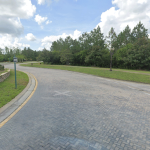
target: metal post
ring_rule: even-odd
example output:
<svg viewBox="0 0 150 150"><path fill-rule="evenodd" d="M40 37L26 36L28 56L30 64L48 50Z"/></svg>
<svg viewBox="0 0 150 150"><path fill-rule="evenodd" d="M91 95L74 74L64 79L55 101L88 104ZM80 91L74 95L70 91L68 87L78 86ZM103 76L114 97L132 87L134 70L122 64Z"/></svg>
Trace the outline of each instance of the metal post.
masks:
<svg viewBox="0 0 150 150"><path fill-rule="evenodd" d="M15 74L15 89L17 89L17 84L16 71L16 62L14 62Z"/></svg>
<svg viewBox="0 0 150 150"><path fill-rule="evenodd" d="M15 89L17 89L17 83L16 70L16 60L15 59L17 59L14 55L14 65L15 77Z"/></svg>
<svg viewBox="0 0 150 150"><path fill-rule="evenodd" d="M114 49L115 48L111 48L110 51L111 58L110 67L110 71L112 71L112 57Z"/></svg>
<svg viewBox="0 0 150 150"><path fill-rule="evenodd" d="M112 51L111 53L111 58L110 67L110 71L112 71Z"/></svg>

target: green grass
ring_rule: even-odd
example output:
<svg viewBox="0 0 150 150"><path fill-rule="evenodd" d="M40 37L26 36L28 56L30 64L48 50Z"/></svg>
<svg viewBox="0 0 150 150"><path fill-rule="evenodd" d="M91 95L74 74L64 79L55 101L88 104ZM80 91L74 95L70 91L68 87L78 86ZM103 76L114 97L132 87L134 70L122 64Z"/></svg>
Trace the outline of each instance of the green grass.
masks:
<svg viewBox="0 0 150 150"><path fill-rule="evenodd" d="M29 81L28 75L22 72L18 71L17 72L17 89L15 89L15 75L14 70L12 70L10 71L10 75L7 79L0 83L0 108L9 102L19 94L27 85Z"/></svg>
<svg viewBox="0 0 150 150"><path fill-rule="evenodd" d="M42 61L24 61L22 62L17 62L20 63L40 63Z"/></svg>
<svg viewBox="0 0 150 150"><path fill-rule="evenodd" d="M0 71L0 75L3 73L7 72L9 70L7 69L2 70L4 71Z"/></svg>
<svg viewBox="0 0 150 150"><path fill-rule="evenodd" d="M123 69L114 69L112 70L119 71L123 71L137 73L146 74L150 74L150 71L140 70L135 70Z"/></svg>
<svg viewBox="0 0 150 150"><path fill-rule="evenodd" d="M36 63L37 64L33 64L33 66L30 65L32 64L24 64L20 66L24 66L32 67L44 68L55 69L66 70L78 72L83 73L89 74L102 77L116 79L122 80L129 81L137 82L150 84L150 71L149 73L147 70L147 74L149 74L149 75L143 74L142 73L144 72L140 71L137 71L137 72L133 70L132 71L130 70L116 69L116 72L115 69L113 71L109 71L109 68L105 68L91 67L83 67L73 66L57 65L47 65ZM123 72L125 71L129 71L131 72Z"/></svg>

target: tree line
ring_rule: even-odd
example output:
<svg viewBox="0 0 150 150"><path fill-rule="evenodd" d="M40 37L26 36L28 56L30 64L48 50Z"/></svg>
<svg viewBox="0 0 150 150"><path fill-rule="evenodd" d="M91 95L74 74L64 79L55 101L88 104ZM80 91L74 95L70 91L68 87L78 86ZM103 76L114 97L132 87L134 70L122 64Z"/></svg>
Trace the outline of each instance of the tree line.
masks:
<svg viewBox="0 0 150 150"><path fill-rule="evenodd" d="M11 48L5 47L5 49L1 49L0 47L0 62L8 61L12 62L13 60L14 55L16 57L17 57L19 62L28 61L36 61L37 59L37 58L41 52L41 51L32 50L30 47L26 48L26 47L22 50L18 48Z"/></svg>
<svg viewBox="0 0 150 150"><path fill-rule="evenodd" d="M43 49L43 50L38 57L39 60L43 60L45 63L58 64L62 64L84 66L110 67L110 55L112 52L112 48L114 48L113 55L113 67L117 68L138 69L144 69L149 70L150 68L150 40L148 36L148 31L140 21L135 27L134 27L132 31L128 25L127 25L124 30L117 34L116 33L114 29L112 27L105 38L104 35L101 31L100 27L98 27L94 29L90 32L86 32L82 34L79 38L74 40L69 36L64 39L60 38L59 40L53 42L51 48L50 46L50 50Z"/></svg>
<svg viewBox="0 0 150 150"><path fill-rule="evenodd" d="M66 65L86 66L109 67L110 65L110 54L113 53L113 67L117 68L136 69L150 70L150 40L148 35L148 31L140 21L135 27L131 30L129 26L127 25L124 30L117 35L114 28L112 27L105 38L104 35L101 31L100 27L95 28L90 32L86 32L81 35L78 39L73 39L69 36L64 39L61 38L56 41L52 42L52 45L49 50L45 48L41 51L34 51L29 48L24 48L24 50L14 49L13 54L15 53L18 58L28 60L41 60L45 63L53 64ZM3 58L3 61L8 60L9 57L12 60L13 55L11 50L8 51L6 47L5 49L6 53L2 56L1 51L0 52L0 62Z"/></svg>

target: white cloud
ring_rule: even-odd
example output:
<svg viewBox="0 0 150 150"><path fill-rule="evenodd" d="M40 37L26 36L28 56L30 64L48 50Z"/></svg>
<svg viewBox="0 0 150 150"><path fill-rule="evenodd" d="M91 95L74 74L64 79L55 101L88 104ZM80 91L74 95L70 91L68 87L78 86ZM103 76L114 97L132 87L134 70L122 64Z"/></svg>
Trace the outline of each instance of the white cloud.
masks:
<svg viewBox="0 0 150 150"><path fill-rule="evenodd" d="M39 51L43 50L43 47L39 47L38 50Z"/></svg>
<svg viewBox="0 0 150 150"><path fill-rule="evenodd" d="M0 0L0 21L1 19L0 28L0 34L9 34L14 36L18 36L23 33L23 27L20 21L20 19L27 19L33 16L36 10L36 8L33 4L32 6L31 0Z"/></svg>
<svg viewBox="0 0 150 150"><path fill-rule="evenodd" d="M21 37L20 39L18 38L14 38L10 35L8 34L4 36L1 36L0 34L0 48L4 49L6 46L10 48L17 47L22 49L22 48L26 47L30 47L30 45L29 44L25 44L20 42L21 41Z"/></svg>
<svg viewBox="0 0 150 150"><path fill-rule="evenodd" d="M25 19L29 18L33 16L36 10L36 8L33 4L32 6L31 0L0 0L0 14L1 16L18 17L24 19Z"/></svg>
<svg viewBox="0 0 150 150"><path fill-rule="evenodd" d="M47 20L47 17L41 17L39 14L35 16L35 21L40 25Z"/></svg>
<svg viewBox="0 0 150 150"><path fill-rule="evenodd" d="M147 0L138 0L139 5L140 4L147 3Z"/></svg>
<svg viewBox="0 0 150 150"><path fill-rule="evenodd" d="M61 34L63 35L53 36L47 36L44 38L43 38L41 42L42 42L42 46L46 47L46 48L51 46L52 42L56 41L60 38L63 38L64 39L68 36L70 36L65 33Z"/></svg>
<svg viewBox="0 0 150 150"><path fill-rule="evenodd" d="M45 3L45 0L38 0L38 4L40 5Z"/></svg>
<svg viewBox="0 0 150 150"><path fill-rule="evenodd" d="M18 36L23 33L23 27L21 23L19 18L11 18L7 17L9 18L1 16L0 17L1 22L0 25L0 34L5 34L3 35L8 34L9 34L13 36Z"/></svg>
<svg viewBox="0 0 150 150"><path fill-rule="evenodd" d="M74 39L78 39L81 34L81 31L75 30L73 35L69 35Z"/></svg>
<svg viewBox="0 0 150 150"><path fill-rule="evenodd" d="M81 34L81 32L77 30L75 30L73 34L69 34L63 33L62 35L54 36L47 36L44 38L43 38L41 42L42 42L41 46L43 46L39 48L40 50L44 48L44 46L47 50L48 49L51 47L52 43L52 42L56 41L60 38L64 39L68 36L69 36L73 39L75 39L79 38L79 37Z"/></svg>
<svg viewBox="0 0 150 150"><path fill-rule="evenodd" d="M49 5L53 2L55 1L56 2L60 1L58 0L37 0L38 4L40 5L44 5L46 3L50 4Z"/></svg>
<svg viewBox="0 0 150 150"><path fill-rule="evenodd" d="M25 37L28 41L35 41L36 39L36 38L32 33L28 33Z"/></svg>
<svg viewBox="0 0 150 150"><path fill-rule="evenodd" d="M132 30L140 21L144 24L144 25L150 32L150 1L146 0L124 0L126 1L120 0L113 0L112 3L115 6L113 7L112 7L108 10L102 13L101 16L101 21L97 26L99 25L101 27L102 31L106 36L112 27L114 27L116 32L118 33L124 29L128 24Z"/></svg>
<svg viewBox="0 0 150 150"><path fill-rule="evenodd" d="M52 21L48 21L50 20L46 21L46 23L47 25L51 23L52 23Z"/></svg>

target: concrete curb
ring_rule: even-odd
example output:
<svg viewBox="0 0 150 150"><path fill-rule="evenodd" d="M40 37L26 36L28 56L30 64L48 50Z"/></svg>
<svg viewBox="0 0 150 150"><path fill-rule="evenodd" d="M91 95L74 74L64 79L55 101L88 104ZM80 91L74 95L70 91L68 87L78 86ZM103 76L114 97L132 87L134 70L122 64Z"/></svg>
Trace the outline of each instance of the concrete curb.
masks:
<svg viewBox="0 0 150 150"><path fill-rule="evenodd" d="M25 72L23 72L27 74L29 78L29 82L25 89L18 95L12 100L1 108L0 109L0 123L2 122L8 117L22 104L23 104L23 103L31 94L33 90L34 92L34 88L36 84L36 82L32 74Z"/></svg>

